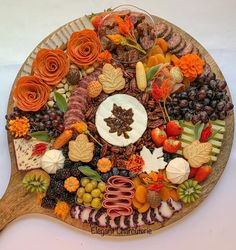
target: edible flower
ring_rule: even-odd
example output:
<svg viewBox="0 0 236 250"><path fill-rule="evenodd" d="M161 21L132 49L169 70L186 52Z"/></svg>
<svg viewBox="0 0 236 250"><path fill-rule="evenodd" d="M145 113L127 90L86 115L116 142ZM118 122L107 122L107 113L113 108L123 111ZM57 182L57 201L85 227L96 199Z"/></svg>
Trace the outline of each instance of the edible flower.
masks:
<svg viewBox="0 0 236 250"><path fill-rule="evenodd" d="M126 19L123 19L119 16L115 16L116 22L117 20L118 28L119 33L125 36L128 36L130 39L135 40L135 38L131 33L130 31L134 28L132 27L134 27L132 21L131 23L130 17L126 15L125 18Z"/></svg>
<svg viewBox="0 0 236 250"><path fill-rule="evenodd" d="M98 61L101 65L102 64L110 63L112 59L112 57L111 53L107 50L106 50L102 52L98 55Z"/></svg>
<svg viewBox="0 0 236 250"><path fill-rule="evenodd" d="M46 151L47 147L45 143L38 143L36 144L35 144L33 149L32 156L38 156L43 155Z"/></svg>
<svg viewBox="0 0 236 250"><path fill-rule="evenodd" d="M14 119L10 120L8 126L9 124L9 129L10 133L16 137L16 138L19 137L25 136L28 132L30 128L29 120L25 116L21 117L22 118L17 117Z"/></svg>
<svg viewBox="0 0 236 250"><path fill-rule="evenodd" d="M144 161L142 157L138 155L132 155L129 159L126 164L126 169L136 174L140 173L141 172L142 172L144 165Z"/></svg>
<svg viewBox="0 0 236 250"><path fill-rule="evenodd" d="M58 201L54 210L54 214L63 220L65 220L65 219L69 212L69 208L70 209L68 204L67 203L62 201Z"/></svg>
<svg viewBox="0 0 236 250"><path fill-rule="evenodd" d="M180 68L184 76L188 79L192 81L199 75L201 75L203 72L204 61L197 55L195 54L189 54L182 56L179 60L177 64L179 65L176 65Z"/></svg>
<svg viewBox="0 0 236 250"><path fill-rule="evenodd" d="M212 125L210 122L207 127L206 127L202 130L200 138L200 142L207 142L210 138L212 135Z"/></svg>

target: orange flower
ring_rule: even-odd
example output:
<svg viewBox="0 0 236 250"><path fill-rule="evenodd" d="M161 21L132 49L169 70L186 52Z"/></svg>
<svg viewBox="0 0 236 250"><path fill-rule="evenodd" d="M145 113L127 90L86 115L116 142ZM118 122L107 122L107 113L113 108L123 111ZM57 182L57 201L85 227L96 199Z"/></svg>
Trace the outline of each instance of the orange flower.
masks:
<svg viewBox="0 0 236 250"><path fill-rule="evenodd" d="M186 78L192 81L199 75L201 75L203 71L204 62L198 55L194 54L188 54L186 55L181 57L177 63L183 74Z"/></svg>
<svg viewBox="0 0 236 250"><path fill-rule="evenodd" d="M66 202L60 201L58 201L54 210L55 215L57 216L63 220L65 220L65 219L69 212L70 207L69 206Z"/></svg>
<svg viewBox="0 0 236 250"><path fill-rule="evenodd" d="M70 127L73 128L79 133L83 133L87 131L87 124L84 122L78 122L74 124Z"/></svg>
<svg viewBox="0 0 236 250"><path fill-rule="evenodd" d="M98 62L101 64L110 63L112 58L112 57L111 53L107 50L106 50L102 52L101 52L98 57Z"/></svg>
<svg viewBox="0 0 236 250"><path fill-rule="evenodd" d="M34 61L33 60L32 68L34 75L43 80L49 85L55 85L59 83L67 74L69 70L69 61L67 57L63 51L59 49L48 49L44 48L40 50L39 51L36 57Z"/></svg>
<svg viewBox="0 0 236 250"><path fill-rule="evenodd" d="M142 157L138 155L132 155L129 159L126 164L126 169L132 172L137 174L141 172L143 168L144 164L144 161Z"/></svg>
<svg viewBox="0 0 236 250"><path fill-rule="evenodd" d="M15 118L17 119L10 120L9 123L9 130L13 136L14 135L16 137L20 137L26 135L28 132L30 128L29 119L24 116L20 118L18 117Z"/></svg>
<svg viewBox="0 0 236 250"><path fill-rule="evenodd" d="M80 66L87 66L92 64L97 61L98 56L101 50L101 44L99 39L95 31L87 29L84 29L84 30L77 32L72 33L67 45L67 54L71 61Z"/></svg>
<svg viewBox="0 0 236 250"><path fill-rule="evenodd" d="M124 43L126 43L126 39L122 36L118 34L114 34L116 35L107 35L107 36L114 44L118 45Z"/></svg>
<svg viewBox="0 0 236 250"><path fill-rule="evenodd" d="M23 111L38 111L47 101L49 96L50 90L50 89L45 83L35 76L24 76L20 78L19 78L13 91L13 97L17 107Z"/></svg>

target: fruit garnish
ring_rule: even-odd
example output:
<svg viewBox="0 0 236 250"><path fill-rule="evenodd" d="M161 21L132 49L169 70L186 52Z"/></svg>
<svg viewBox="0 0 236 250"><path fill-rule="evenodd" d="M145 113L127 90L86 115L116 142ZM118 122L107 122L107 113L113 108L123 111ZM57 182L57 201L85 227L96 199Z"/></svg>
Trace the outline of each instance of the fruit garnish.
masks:
<svg viewBox="0 0 236 250"><path fill-rule="evenodd" d="M24 177L22 182L24 187L29 191L32 192L46 192L49 186L50 182L50 177L45 171L38 169L34 170L32 170L26 173L26 174Z"/></svg>
<svg viewBox="0 0 236 250"><path fill-rule="evenodd" d="M151 137L156 146L162 146L164 142L167 138L167 136L164 130L161 130L160 128L156 128L152 130L151 133Z"/></svg>
<svg viewBox="0 0 236 250"><path fill-rule="evenodd" d="M102 19L102 15L95 15L91 17L91 22L95 28L97 31L99 26L100 26Z"/></svg>
<svg viewBox="0 0 236 250"><path fill-rule="evenodd" d="M53 143L52 148L56 149L60 149L61 148L66 144L67 144L72 137L73 133L73 131L71 130L64 130L55 140Z"/></svg>
<svg viewBox="0 0 236 250"><path fill-rule="evenodd" d="M181 141L170 139L166 139L164 142L163 147L164 151L168 152L169 153L176 153L181 147Z"/></svg>
<svg viewBox="0 0 236 250"><path fill-rule="evenodd" d="M187 146L183 149L183 155L188 161L191 167L197 168L211 160L211 156L210 156L212 149L212 144L207 142L205 143L201 143L197 140L196 140Z"/></svg>
<svg viewBox="0 0 236 250"><path fill-rule="evenodd" d="M195 180L199 182L198 183L202 182L207 179L210 174L212 173L212 167L210 166L201 166L201 167L197 169L196 175L194 177Z"/></svg>
<svg viewBox="0 0 236 250"><path fill-rule="evenodd" d="M178 186L178 187L177 191L180 198L184 203L190 203L194 202L198 199L201 192L202 187L200 186L196 180L188 179L190 180L187 180Z"/></svg>
<svg viewBox="0 0 236 250"><path fill-rule="evenodd" d="M67 191L71 192L75 192L79 187L79 180L76 178L72 176L68 178L67 178L64 183L64 187Z"/></svg>
<svg viewBox="0 0 236 250"><path fill-rule="evenodd" d="M178 136L182 134L183 130L183 129L180 125L178 121L169 121L166 126L166 132L168 136Z"/></svg>
<svg viewBox="0 0 236 250"><path fill-rule="evenodd" d="M146 187L142 185L139 185L136 189L135 194L135 198L138 202L143 203L145 203L147 199L147 193L148 191Z"/></svg>
<svg viewBox="0 0 236 250"><path fill-rule="evenodd" d="M207 124L209 125L205 127L202 131L200 137L200 142L207 142L212 135L213 131L212 130L212 124L210 123Z"/></svg>
<svg viewBox="0 0 236 250"><path fill-rule="evenodd" d="M65 219L67 216L69 212L70 207L69 206L66 202L60 201L58 201L54 210L54 214L63 220L65 220Z"/></svg>
<svg viewBox="0 0 236 250"><path fill-rule="evenodd" d="M98 63L103 64L107 63L111 63L112 58L112 54L107 50L106 50L102 52L98 55Z"/></svg>
<svg viewBox="0 0 236 250"><path fill-rule="evenodd" d="M136 174L140 173L143 169L144 165L144 161L142 157L138 155L132 155L128 160L126 163L126 169Z"/></svg>
<svg viewBox="0 0 236 250"><path fill-rule="evenodd" d="M38 156L42 155L46 152L47 148L47 145L44 143L39 143L35 144L33 149L32 156Z"/></svg>
<svg viewBox="0 0 236 250"><path fill-rule="evenodd" d="M16 118L9 121L8 124L8 128L11 134L15 137L20 137L24 136L29 132L30 126L28 118L27 119L24 115L23 117L16 117Z"/></svg>
<svg viewBox="0 0 236 250"><path fill-rule="evenodd" d="M188 179L189 178L190 179L194 177L195 177L196 174L198 170L198 168L196 168L190 167L190 171Z"/></svg>
<svg viewBox="0 0 236 250"><path fill-rule="evenodd" d="M105 173L111 170L112 166L112 161L111 163L110 159L104 157L100 159L99 159L97 163L97 167L100 172Z"/></svg>

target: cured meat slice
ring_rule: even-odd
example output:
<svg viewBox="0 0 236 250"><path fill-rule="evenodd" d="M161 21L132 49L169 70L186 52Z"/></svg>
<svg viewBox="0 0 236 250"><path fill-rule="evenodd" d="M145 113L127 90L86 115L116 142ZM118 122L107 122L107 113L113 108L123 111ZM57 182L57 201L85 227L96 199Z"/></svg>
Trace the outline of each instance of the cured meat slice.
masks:
<svg viewBox="0 0 236 250"><path fill-rule="evenodd" d="M79 216L80 220L84 223L87 222L85 223L89 222L89 217L90 213L92 210L92 208L88 207L84 207L83 210L82 208Z"/></svg>
<svg viewBox="0 0 236 250"><path fill-rule="evenodd" d="M159 212L161 216L165 218L169 218L173 215L173 211L170 207L167 202L162 201L160 206L159 208Z"/></svg>
<svg viewBox="0 0 236 250"><path fill-rule="evenodd" d="M172 36L173 28L170 26L168 26L167 30L163 36L161 37L164 39L168 41L171 37Z"/></svg>
<svg viewBox="0 0 236 250"><path fill-rule="evenodd" d="M119 227L122 229L124 229L128 227L125 223L125 216L121 216L120 219L120 223Z"/></svg>
<svg viewBox="0 0 236 250"><path fill-rule="evenodd" d="M160 213L159 212L158 208L155 208L154 210L153 208L154 220L158 222L163 222L164 220Z"/></svg>
<svg viewBox="0 0 236 250"><path fill-rule="evenodd" d="M177 54L178 57L185 56L183 55L190 54L193 50L193 46L192 42L188 41L187 43L186 41L186 45L183 50L179 51Z"/></svg>
<svg viewBox="0 0 236 250"><path fill-rule="evenodd" d="M145 222L143 220L143 215L139 213L138 216L137 222L137 226L141 226L145 224Z"/></svg>
<svg viewBox="0 0 236 250"><path fill-rule="evenodd" d="M182 39L181 35L178 33L174 32L171 37L168 41L168 47L170 50L174 49L181 43Z"/></svg>
<svg viewBox="0 0 236 250"><path fill-rule="evenodd" d="M192 54L196 54L199 55L199 49L198 48L194 46L192 53Z"/></svg>
<svg viewBox="0 0 236 250"><path fill-rule="evenodd" d="M178 52L183 50L186 45L186 42L183 38L181 42L175 49L174 49L170 51L173 55L174 54L178 53Z"/></svg>
<svg viewBox="0 0 236 250"><path fill-rule="evenodd" d="M181 202L178 202L174 201L171 197L167 202L170 207L175 211L173 212L177 212L181 210L182 209L182 205Z"/></svg>
<svg viewBox="0 0 236 250"><path fill-rule="evenodd" d="M79 206L73 206L71 209L71 217L77 219L79 219L80 214L80 210Z"/></svg>
<svg viewBox="0 0 236 250"><path fill-rule="evenodd" d="M157 38L162 37L165 33L167 31L168 27L165 23L160 23L156 25L155 26L155 30L156 36Z"/></svg>

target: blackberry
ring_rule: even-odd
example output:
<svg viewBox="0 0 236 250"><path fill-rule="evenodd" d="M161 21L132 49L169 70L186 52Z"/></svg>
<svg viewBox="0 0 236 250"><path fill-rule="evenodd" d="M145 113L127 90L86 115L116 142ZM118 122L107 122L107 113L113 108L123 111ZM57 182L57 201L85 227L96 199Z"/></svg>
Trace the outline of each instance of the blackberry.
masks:
<svg viewBox="0 0 236 250"><path fill-rule="evenodd" d="M126 170L122 170L119 172L119 176L120 175L124 177L128 177L129 175L128 171Z"/></svg>
<svg viewBox="0 0 236 250"><path fill-rule="evenodd" d="M46 196L51 199L56 199L56 195L55 190L51 187L49 187L47 191Z"/></svg>
<svg viewBox="0 0 236 250"><path fill-rule="evenodd" d="M68 204L73 205L76 203L76 196L73 194L68 194L66 200L65 200Z"/></svg>
<svg viewBox="0 0 236 250"><path fill-rule="evenodd" d="M56 185L57 181L55 174L51 174L50 177L50 186L53 187Z"/></svg>
<svg viewBox="0 0 236 250"><path fill-rule="evenodd" d="M113 167L112 170L112 174L115 175L119 175L119 169L117 167Z"/></svg>
<svg viewBox="0 0 236 250"><path fill-rule="evenodd" d="M96 156L100 157L101 147L99 145L95 144L94 152L94 156Z"/></svg>
<svg viewBox="0 0 236 250"><path fill-rule="evenodd" d="M65 190L64 185L64 181L57 181L54 187L54 189L56 193L56 194L60 194L64 192Z"/></svg>
<svg viewBox="0 0 236 250"><path fill-rule="evenodd" d="M97 156L95 155L90 163L91 165L96 166L97 166L97 163L100 158L100 154Z"/></svg>
<svg viewBox="0 0 236 250"><path fill-rule="evenodd" d="M63 147L62 152L65 157L68 158L68 154L69 150L68 145L67 145Z"/></svg>
<svg viewBox="0 0 236 250"><path fill-rule="evenodd" d="M66 168L62 168L64 169L58 169L56 172L56 178L59 180L64 180L70 177L71 176L70 169Z"/></svg>
<svg viewBox="0 0 236 250"><path fill-rule="evenodd" d="M132 178L136 177L136 174L130 171L129 172L129 177Z"/></svg>
<svg viewBox="0 0 236 250"><path fill-rule="evenodd" d="M44 208L50 209L54 209L56 205L57 201L54 199L50 199L49 197L45 196L42 200L41 206Z"/></svg>
<svg viewBox="0 0 236 250"><path fill-rule="evenodd" d="M70 169L71 176L78 177L80 176L80 169L79 171L78 167L74 166Z"/></svg>
<svg viewBox="0 0 236 250"><path fill-rule="evenodd" d="M73 162L68 159L65 159L64 164L64 168L70 168L73 164Z"/></svg>
<svg viewBox="0 0 236 250"><path fill-rule="evenodd" d="M57 199L61 201L65 201L66 202L68 198L68 192L64 190L59 194L57 194Z"/></svg>
<svg viewBox="0 0 236 250"><path fill-rule="evenodd" d="M109 172L102 174L101 173L101 178L103 182L107 182L108 179L110 179L108 178L112 176L112 172L110 170Z"/></svg>

